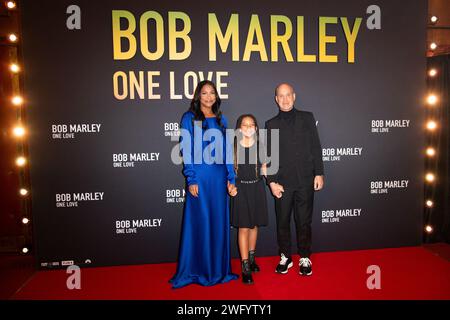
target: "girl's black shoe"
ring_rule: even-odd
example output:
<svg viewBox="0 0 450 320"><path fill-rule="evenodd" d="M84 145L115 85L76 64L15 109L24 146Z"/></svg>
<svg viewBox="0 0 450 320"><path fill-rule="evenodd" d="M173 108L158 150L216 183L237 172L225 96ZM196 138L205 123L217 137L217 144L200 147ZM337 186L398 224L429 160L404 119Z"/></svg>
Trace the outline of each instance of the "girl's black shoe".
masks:
<svg viewBox="0 0 450 320"><path fill-rule="evenodd" d="M249 260L250 268L251 272L259 272L260 270L259 266L256 264L255 253L257 253L253 250L251 251L249 251Z"/></svg>
<svg viewBox="0 0 450 320"><path fill-rule="evenodd" d="M249 261L247 259L242 261L242 282L245 284L252 284L254 283L251 272L250 267Z"/></svg>

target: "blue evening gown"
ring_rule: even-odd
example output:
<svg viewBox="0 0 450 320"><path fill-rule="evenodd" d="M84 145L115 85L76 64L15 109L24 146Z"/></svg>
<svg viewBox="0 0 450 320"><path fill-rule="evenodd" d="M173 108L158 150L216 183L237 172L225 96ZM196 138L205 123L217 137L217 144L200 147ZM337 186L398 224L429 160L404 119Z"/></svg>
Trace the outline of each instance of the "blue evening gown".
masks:
<svg viewBox="0 0 450 320"><path fill-rule="evenodd" d="M199 190L199 198L193 197L186 188L185 203L178 260L177 271L170 281L175 289L194 283L206 286L210 286L220 283L224 283L239 277L231 272L230 247L230 229L229 200L227 190L227 181L234 184L235 180L233 164L226 164L225 155L233 149L226 148L226 144L232 144L225 141L225 133L217 123L216 118L206 118L203 124L203 130L213 128L221 130L220 134L223 138L222 150L218 148L212 152L208 149L204 151L215 139L210 138L200 143L201 139L194 139L194 130L198 133L202 132L201 126L193 125L194 114L190 111L183 114L181 121L181 128L188 130L191 137L190 146L188 140L181 137L180 142L184 162L183 170L188 186L192 184L198 184ZM227 119L222 115L222 125L227 129ZM221 160L211 164L214 157ZM199 158L201 163L197 164Z"/></svg>

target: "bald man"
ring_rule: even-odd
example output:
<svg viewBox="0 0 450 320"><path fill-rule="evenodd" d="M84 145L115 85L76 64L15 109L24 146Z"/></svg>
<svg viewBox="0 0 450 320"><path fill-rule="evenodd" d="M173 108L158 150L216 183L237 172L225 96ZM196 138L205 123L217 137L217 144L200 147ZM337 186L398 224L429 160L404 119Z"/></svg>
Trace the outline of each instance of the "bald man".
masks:
<svg viewBox="0 0 450 320"><path fill-rule="evenodd" d="M296 229L297 249L300 256L299 265L299 274L307 276L312 275L312 263L310 259L311 254L312 222L314 192L322 189L324 184L324 175L321 146L314 116L311 112L297 110L294 106L296 95L292 86L286 83L282 83L275 89L275 100L279 109L278 114L266 122L265 126L268 131L268 149L271 150L271 144L276 142L271 141L270 129L279 129L279 169L277 173L267 176L267 182L275 199L275 203L277 227L277 237L280 259L275 271L281 274L286 274L293 265L291 254L291 237L290 226L291 216L293 210Z"/></svg>

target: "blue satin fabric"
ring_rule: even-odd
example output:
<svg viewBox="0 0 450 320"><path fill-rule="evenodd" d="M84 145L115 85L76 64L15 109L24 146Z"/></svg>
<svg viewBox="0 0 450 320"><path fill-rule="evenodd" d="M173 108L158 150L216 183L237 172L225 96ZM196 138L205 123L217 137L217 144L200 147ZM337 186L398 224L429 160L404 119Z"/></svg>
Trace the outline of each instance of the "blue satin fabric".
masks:
<svg viewBox="0 0 450 320"><path fill-rule="evenodd" d="M193 197L187 189L186 192L185 203L178 260L177 271L171 280L173 288L179 288L194 283L206 286L210 286L220 283L224 283L239 277L231 272L230 247L230 233L229 200L227 192L227 181L234 183L235 177L232 163L225 164L225 155L233 148L226 148L226 143L230 147L230 142L225 142L224 133L217 123L216 118L206 118L202 125L209 129L214 128L220 130L223 138L222 148L217 148L211 152L204 152L215 140L201 142L197 135L194 143L194 130L200 130L195 133L205 133L205 128L196 127L192 121L194 114L187 111L183 116L181 122L181 128L189 131L191 137L190 141L182 136L180 142L183 158L183 173L186 177L187 185L198 184L199 190L199 197ZM226 118L222 116L222 123L226 129L227 125ZM193 163L197 160L201 158L201 163ZM213 158L217 160L211 164ZM199 155L204 157L198 158Z"/></svg>

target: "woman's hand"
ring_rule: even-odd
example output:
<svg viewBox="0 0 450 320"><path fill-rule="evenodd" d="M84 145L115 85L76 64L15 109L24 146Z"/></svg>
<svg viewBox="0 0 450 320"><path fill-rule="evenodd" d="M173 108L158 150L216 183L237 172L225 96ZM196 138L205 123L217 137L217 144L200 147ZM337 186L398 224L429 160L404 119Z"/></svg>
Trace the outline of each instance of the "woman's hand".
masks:
<svg viewBox="0 0 450 320"><path fill-rule="evenodd" d="M234 184L230 184L230 183L228 180L227 187L229 195L233 197L237 195L237 189L235 185Z"/></svg>
<svg viewBox="0 0 450 320"><path fill-rule="evenodd" d="M188 189L192 196L197 197L198 197L199 193L198 185L196 184L191 184L193 185L189 185Z"/></svg>

